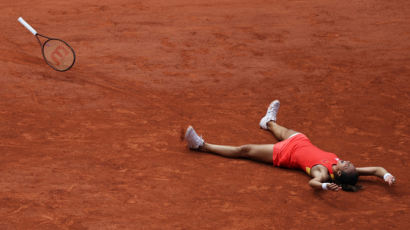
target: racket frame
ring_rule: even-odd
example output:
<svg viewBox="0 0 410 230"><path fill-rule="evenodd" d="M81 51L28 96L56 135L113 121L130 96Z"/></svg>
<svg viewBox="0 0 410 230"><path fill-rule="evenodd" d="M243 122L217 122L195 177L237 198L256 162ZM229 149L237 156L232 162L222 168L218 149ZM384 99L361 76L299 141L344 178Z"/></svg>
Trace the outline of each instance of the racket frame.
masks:
<svg viewBox="0 0 410 230"><path fill-rule="evenodd" d="M40 44L43 58L47 64L55 70L60 72L64 72L70 69L74 64L76 60L76 56L74 51L72 47L66 42L60 39L47 37L47 36L37 33L37 31L32 27L21 17L20 18L19 16L18 21L35 36L39 43ZM72 52L73 56L73 61L71 65L67 68L63 70L58 69L53 66L47 59L45 56L44 49L45 46L47 42L52 41L50 40L55 40L59 41L63 43L68 47L69 47ZM41 41L39 37L42 37L46 39L46 40L43 44Z"/></svg>
<svg viewBox="0 0 410 230"><path fill-rule="evenodd" d="M55 70L60 72L64 72L72 68L76 60L76 56L74 51L72 47L66 42L63 40L56 38L51 38L41 34L37 33L35 35L41 47L43 58L47 64ZM73 55L73 61L71 65L67 68L63 70L55 68L48 60L45 56L44 50L46 43L52 40L56 40L61 42L65 44L71 51ZM43 44L41 41L39 37L42 37L46 39L46 40Z"/></svg>

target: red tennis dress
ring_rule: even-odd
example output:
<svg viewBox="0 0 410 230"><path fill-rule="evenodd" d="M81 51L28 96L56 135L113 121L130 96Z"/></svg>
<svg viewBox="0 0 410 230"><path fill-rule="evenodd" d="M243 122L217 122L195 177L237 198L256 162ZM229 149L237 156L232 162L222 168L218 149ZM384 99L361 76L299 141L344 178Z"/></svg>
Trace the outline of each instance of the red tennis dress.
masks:
<svg viewBox="0 0 410 230"><path fill-rule="evenodd" d="M300 169L304 171L310 175L310 171L312 167L319 164L324 166L327 168L332 179L334 179L332 165L337 164L338 158L334 153L327 152L320 149L313 145L307 137L303 134L299 133L292 137L278 143L274 144L273 155L273 165L279 167L289 168L296 169Z"/></svg>

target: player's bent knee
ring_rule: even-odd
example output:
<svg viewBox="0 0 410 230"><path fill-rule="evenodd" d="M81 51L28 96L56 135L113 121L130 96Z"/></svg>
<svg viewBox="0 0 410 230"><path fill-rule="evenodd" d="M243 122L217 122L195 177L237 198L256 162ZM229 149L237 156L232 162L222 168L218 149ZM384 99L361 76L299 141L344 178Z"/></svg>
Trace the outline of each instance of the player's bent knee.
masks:
<svg viewBox="0 0 410 230"><path fill-rule="evenodd" d="M293 135L299 132L296 131L291 129L288 129L284 136L284 139L287 139Z"/></svg>

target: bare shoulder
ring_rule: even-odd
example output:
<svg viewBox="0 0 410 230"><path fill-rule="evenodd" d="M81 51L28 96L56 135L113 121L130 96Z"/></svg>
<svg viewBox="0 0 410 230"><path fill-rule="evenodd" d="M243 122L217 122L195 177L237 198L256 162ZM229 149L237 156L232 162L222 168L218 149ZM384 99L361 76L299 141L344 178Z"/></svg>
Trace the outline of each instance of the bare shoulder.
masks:
<svg viewBox="0 0 410 230"><path fill-rule="evenodd" d="M321 165L317 165L313 167L312 166L311 172L311 176L314 178L320 178L320 181L323 182L328 181L330 179L329 175L328 170L325 166Z"/></svg>

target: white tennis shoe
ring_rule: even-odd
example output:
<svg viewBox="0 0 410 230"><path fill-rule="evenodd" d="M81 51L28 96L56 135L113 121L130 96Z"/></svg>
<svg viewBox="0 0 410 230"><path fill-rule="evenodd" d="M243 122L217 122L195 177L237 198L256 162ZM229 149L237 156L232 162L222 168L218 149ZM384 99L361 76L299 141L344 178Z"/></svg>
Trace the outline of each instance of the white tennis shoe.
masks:
<svg viewBox="0 0 410 230"><path fill-rule="evenodd" d="M187 129L185 134L185 138L188 144L188 147L191 149L199 149L204 143L204 139L203 141L202 137L198 136L196 132L195 131L192 126L189 126Z"/></svg>
<svg viewBox="0 0 410 230"><path fill-rule="evenodd" d="M259 124L262 129L268 129L267 124L270 121L275 121L276 123L276 116L280 106L280 104L279 100L274 100L269 106L265 115L265 116L261 119Z"/></svg>

